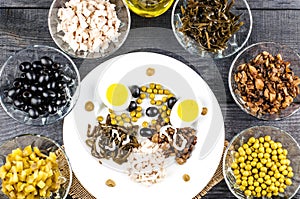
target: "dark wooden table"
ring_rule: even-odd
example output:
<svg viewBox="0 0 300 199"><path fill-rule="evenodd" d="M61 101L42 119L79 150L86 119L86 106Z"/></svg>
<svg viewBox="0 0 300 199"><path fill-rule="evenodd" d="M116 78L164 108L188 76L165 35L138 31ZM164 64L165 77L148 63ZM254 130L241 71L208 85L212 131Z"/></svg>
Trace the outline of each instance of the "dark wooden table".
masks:
<svg viewBox="0 0 300 199"><path fill-rule="evenodd" d="M0 0L0 65L2 65L8 57L16 51L29 45L38 44L42 44L56 47L48 31L47 18L51 0ZM289 46L299 51L300 41L300 4L300 0L248 0L253 16L253 28L252 33L246 46L257 42L266 41L275 41ZM89 60L73 59L79 67L80 73L82 78L90 71L105 60L124 52L143 48L143 42L152 43L148 40L163 36L167 38L158 38L166 42L170 39L174 43L170 50L166 46L167 54L181 55L177 58L183 58L187 61L189 65L197 64L197 60L191 61L192 60L182 47L178 45L171 31L171 26L170 21L171 9L160 17L149 19L132 14L131 34L128 40L120 50L113 55L105 59ZM226 139L230 140L235 134L246 128L257 125L271 125L287 131L300 143L300 111L289 118L281 121L272 122L260 121L244 113L234 102L230 94L227 81L228 73L230 65L235 55L231 57L215 61L222 85L224 96L217 96L223 112L226 131ZM25 133L36 133L48 136L63 144L62 135L62 122L58 122L54 124L44 127L34 127L21 124L10 118L0 106L0 144L13 137ZM209 192L205 198L234 198L227 187L224 180ZM144 37L135 38L134 32L145 27L151 27L164 28L168 34L156 35L152 35L153 38L147 38L147 33ZM207 75L209 70L202 67L196 67L197 70L208 83L212 89L216 94L220 89L215 82L210 82L211 76ZM156 45L158 46L149 46L153 49L159 49L165 46ZM300 192L298 192L295 198L300 198Z"/></svg>

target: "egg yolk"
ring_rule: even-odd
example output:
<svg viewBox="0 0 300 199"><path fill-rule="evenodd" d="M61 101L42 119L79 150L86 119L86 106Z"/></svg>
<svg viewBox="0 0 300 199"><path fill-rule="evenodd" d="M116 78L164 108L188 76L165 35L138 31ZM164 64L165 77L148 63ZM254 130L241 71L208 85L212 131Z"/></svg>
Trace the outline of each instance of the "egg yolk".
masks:
<svg viewBox="0 0 300 199"><path fill-rule="evenodd" d="M106 97L109 103L114 106L120 106L126 103L126 102L128 98L128 90L125 85L121 84L113 84L109 86L106 93Z"/></svg>
<svg viewBox="0 0 300 199"><path fill-rule="evenodd" d="M199 112L199 108L197 102L194 100L185 100L181 102L180 102L178 106L177 113L179 117L182 121L189 122L193 121L194 120L198 117Z"/></svg>

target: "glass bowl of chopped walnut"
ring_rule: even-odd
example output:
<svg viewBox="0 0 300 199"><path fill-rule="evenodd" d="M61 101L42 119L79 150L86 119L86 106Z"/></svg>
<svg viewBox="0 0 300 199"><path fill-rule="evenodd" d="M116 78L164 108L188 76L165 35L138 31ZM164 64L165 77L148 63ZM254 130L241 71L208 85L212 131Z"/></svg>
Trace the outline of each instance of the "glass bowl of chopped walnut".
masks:
<svg viewBox="0 0 300 199"><path fill-rule="evenodd" d="M171 17L171 23L174 34L180 45L190 53L201 57L218 59L228 57L236 53L245 45L248 40L252 30L252 16L250 8L246 0L213 0L215 1L207 0L198 1L196 0L177 0L174 4Z"/></svg>
<svg viewBox="0 0 300 199"><path fill-rule="evenodd" d="M292 115L300 108L300 87L300 56L292 49L286 46L272 42L264 42L251 45L238 54L231 66L229 73L229 87L233 98L242 110L251 115L263 120L280 120Z"/></svg>
<svg viewBox="0 0 300 199"><path fill-rule="evenodd" d="M48 25L51 36L59 48L71 56L78 58L102 58L111 55L121 47L127 38L130 28L131 21L130 12L127 6L123 1L115 0L92 0L88 1L76 0L54 0L50 8L48 19Z"/></svg>
<svg viewBox="0 0 300 199"><path fill-rule="evenodd" d="M3 199L28 198L41 199L52 199L56 198L63 199L67 198L72 181L72 170L68 159L62 148L56 141L44 136L31 134L24 134L13 138L1 144L0 149L0 198Z"/></svg>

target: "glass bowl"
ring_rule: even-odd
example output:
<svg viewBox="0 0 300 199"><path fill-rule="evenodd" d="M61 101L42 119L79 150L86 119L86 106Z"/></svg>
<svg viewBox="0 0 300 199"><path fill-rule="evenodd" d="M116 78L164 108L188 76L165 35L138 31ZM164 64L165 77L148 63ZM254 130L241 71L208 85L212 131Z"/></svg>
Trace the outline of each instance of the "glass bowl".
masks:
<svg viewBox="0 0 300 199"><path fill-rule="evenodd" d="M227 148L224 154L223 163L223 173L226 183L233 195L238 198L249 199L254 197L246 197L243 191L241 191L236 183L236 179L234 175L232 170L231 165L234 160L234 155L240 146L241 146L251 137L259 138L259 137L268 135L276 142L281 142L283 148L287 149L288 153L287 158L291 161L290 165L293 169L294 176L292 179L292 185L287 187L283 193L281 193L276 197L273 196L272 198L291 198L298 192L300 185L300 169L299 165L300 159L300 150L299 146L297 142L291 135L284 131L274 127L268 126L255 126L244 130L235 136L230 143ZM267 198L266 196L261 198Z"/></svg>
<svg viewBox="0 0 300 199"><path fill-rule="evenodd" d="M242 64L247 63L252 60L260 53L266 51L275 56L279 53L282 57L283 61L290 62L290 67L296 76L300 77L300 67L299 69L300 61L300 56L292 49L286 46L277 43L271 42L260 42L262 43L257 43L249 46L239 53L233 61L229 73L228 82L229 80L229 88L232 96L234 100L243 111L259 119L266 120L278 120L283 119L295 113L300 107L300 95L298 94L294 99L294 100L287 108L283 109L279 112L271 114L267 113L263 114L253 112L245 103L240 94L239 95L236 91L238 87L235 81L234 77L238 70L238 67Z"/></svg>
<svg viewBox="0 0 300 199"><path fill-rule="evenodd" d="M223 50L219 50L216 52L212 52L208 51L191 37L184 34L179 30L183 25L181 20L182 16L181 7L186 8L188 0L176 0L173 7L171 18L171 23L174 35L182 47L190 53L204 58L215 58L215 59L228 57L234 54L238 51L245 45L248 40L252 30L252 16L249 5L246 0L235 0L233 5L230 10L234 14L240 17L239 21L244 23L236 33L232 35L230 39L226 43L228 47ZM231 0L227 2L232 2Z"/></svg>
<svg viewBox="0 0 300 199"><path fill-rule="evenodd" d="M58 166L62 177L59 177L60 187L56 193L52 193L51 197L46 199L53 199L58 198L63 199L67 198L68 193L72 182L72 170L68 159L65 153L58 143L51 139L43 136L30 134L25 134L16 137L4 143L0 147L0 167L5 164L7 155L11 153L14 149L20 148L23 150L26 146L31 145L33 149L33 147L38 147L42 153L48 156L50 152L56 153ZM8 199L8 197L0 190L0 198L3 199ZM2 188L2 183L0 179L0 189Z"/></svg>
<svg viewBox="0 0 300 199"><path fill-rule="evenodd" d="M47 125L58 121L64 118L73 108L79 96L80 82L80 76L77 68L75 64L66 54L55 48L41 45L33 45L35 46L30 46L20 51L9 57L2 67L0 73L0 102L7 114L14 119L25 124L38 126ZM37 83L42 75L43 70L47 70L47 75L57 70L46 68L41 69L37 73L32 67L28 73L35 73L35 80L30 81L22 76L26 73L20 71L19 66L22 62L33 62L41 59L43 56L47 56L52 59L54 63L60 63L61 67L58 69L60 82L54 82L55 85L48 87L49 80L43 82L43 86L37 86ZM53 104L51 112L48 108L49 97L45 96L34 108L36 111L41 108L45 109L44 113L40 110L37 118L33 117L29 117L29 108L34 106L27 101L25 107L25 101L18 109L15 103L14 105L15 100L9 96L9 91L12 87L16 78L23 79L25 83L18 87L17 91L14 95L14 99L22 99L24 102L24 92L29 91L33 97L37 92L42 93L50 91L53 91L55 96L53 97L51 103ZM53 103L59 103L59 99L63 98L67 99L62 105L58 104L55 108ZM59 96L57 86L61 86L59 90L63 95ZM35 89L24 84L35 85ZM37 94L40 96L43 94Z"/></svg>
<svg viewBox="0 0 300 199"><path fill-rule="evenodd" d="M111 55L121 47L125 41L129 33L131 21L130 12L126 4L121 0L110 0L109 2L116 5L115 11L116 9L118 19L121 21L119 32L120 34L117 41L110 42L108 48L103 51L96 52L80 51L74 51L67 42L63 41L63 37L64 35L63 31L57 31L57 28L60 21L58 17L58 12L59 8L63 8L68 0L54 0L50 8L48 18L48 25L50 33L54 41L58 47L66 53L73 57L78 58L102 58Z"/></svg>

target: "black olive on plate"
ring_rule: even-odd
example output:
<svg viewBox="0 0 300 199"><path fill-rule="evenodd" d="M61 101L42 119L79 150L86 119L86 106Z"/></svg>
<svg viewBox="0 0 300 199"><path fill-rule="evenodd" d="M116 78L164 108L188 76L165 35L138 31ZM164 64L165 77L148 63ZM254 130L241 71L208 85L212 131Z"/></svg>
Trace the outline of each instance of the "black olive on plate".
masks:
<svg viewBox="0 0 300 199"><path fill-rule="evenodd" d="M143 137L150 138L154 133L153 129L147 128L141 128L140 131L140 135Z"/></svg>
<svg viewBox="0 0 300 199"><path fill-rule="evenodd" d="M137 107L137 103L135 101L131 101L128 107L128 111L130 112L135 110Z"/></svg>
<svg viewBox="0 0 300 199"><path fill-rule="evenodd" d="M27 72L31 70L32 66L30 62L22 62L19 66L19 68L21 72Z"/></svg>
<svg viewBox="0 0 300 199"><path fill-rule="evenodd" d="M42 65L47 66L45 67L50 67L53 63L52 59L47 56L42 56L44 57L41 57L40 61Z"/></svg>
<svg viewBox="0 0 300 199"><path fill-rule="evenodd" d="M172 108L177 101L178 100L174 97L172 97L167 100L167 105L169 109L173 109Z"/></svg>
<svg viewBox="0 0 300 199"><path fill-rule="evenodd" d="M136 85L134 85L130 87L130 90L133 97L136 98L140 96L140 88Z"/></svg>
<svg viewBox="0 0 300 199"><path fill-rule="evenodd" d="M146 110L146 115L150 117L154 117L158 115L159 113L159 112L158 108L154 107L148 107Z"/></svg>

